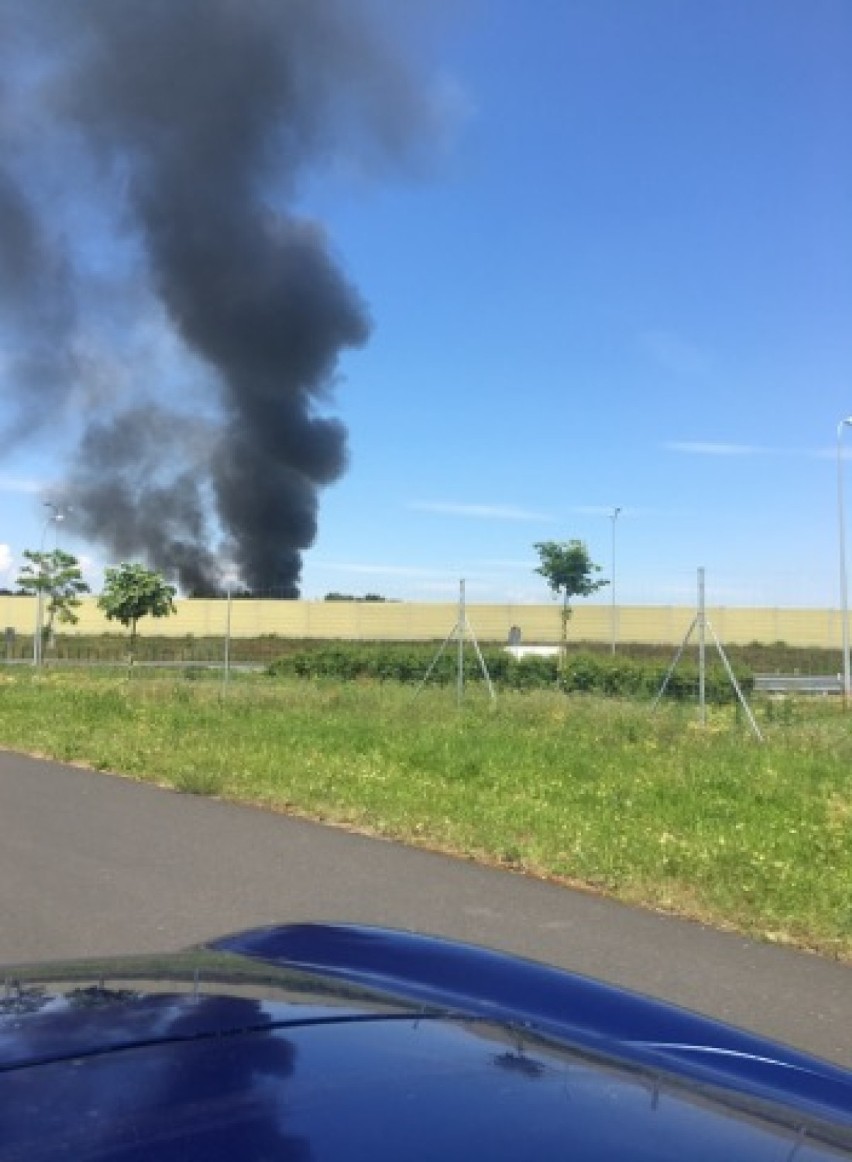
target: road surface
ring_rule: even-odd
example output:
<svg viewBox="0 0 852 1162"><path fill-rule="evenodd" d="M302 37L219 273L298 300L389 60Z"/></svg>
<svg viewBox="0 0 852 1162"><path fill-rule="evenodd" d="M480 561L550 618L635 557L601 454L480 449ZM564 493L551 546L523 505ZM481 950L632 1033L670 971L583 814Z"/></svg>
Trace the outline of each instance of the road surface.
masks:
<svg viewBox="0 0 852 1162"><path fill-rule="evenodd" d="M370 923L423 931L491 946L588 974L707 1013L852 1067L852 968L817 957L760 943L513 874L272 813L179 794L117 777L0 752L0 964L44 959L175 950L225 933L260 925L312 920Z"/></svg>

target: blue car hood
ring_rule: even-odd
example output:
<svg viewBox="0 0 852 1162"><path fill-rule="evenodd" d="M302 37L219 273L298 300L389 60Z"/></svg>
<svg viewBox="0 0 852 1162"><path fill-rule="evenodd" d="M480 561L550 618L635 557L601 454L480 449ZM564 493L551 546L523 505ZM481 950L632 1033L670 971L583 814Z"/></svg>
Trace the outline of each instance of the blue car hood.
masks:
<svg viewBox="0 0 852 1162"><path fill-rule="evenodd" d="M19 969L10 973L0 1008L0 1159L388 1159L713 1158L852 1158L852 1074L828 1064L690 1013L538 964L413 934L354 927L299 925L244 933L177 956Z"/></svg>

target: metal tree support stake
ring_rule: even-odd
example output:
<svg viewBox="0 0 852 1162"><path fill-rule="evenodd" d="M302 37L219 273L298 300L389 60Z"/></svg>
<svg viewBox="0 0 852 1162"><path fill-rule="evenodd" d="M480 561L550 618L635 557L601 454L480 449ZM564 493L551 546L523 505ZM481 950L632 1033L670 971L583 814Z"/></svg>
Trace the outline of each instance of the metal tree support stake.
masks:
<svg viewBox="0 0 852 1162"><path fill-rule="evenodd" d="M232 588L230 580L227 585L224 653L221 698L225 697L229 688L231 668L231 633L232 611Z"/></svg>
<svg viewBox="0 0 852 1162"><path fill-rule="evenodd" d="M466 634L470 637L492 702L496 700L496 696L487 666L466 614L465 591L465 580L460 580L459 610L456 622L434 657L426 673L415 691L414 698L416 699L428 680L450 642L456 637L458 647L457 660L457 701L460 706L464 693L464 647Z"/></svg>
<svg viewBox="0 0 852 1162"><path fill-rule="evenodd" d="M843 460L842 441L843 429L847 426L852 427L852 415L841 420L837 427L837 498L840 582L843 684L844 709L849 710L852 699L852 665L850 661L850 648L848 594L846 563L845 528L843 486Z"/></svg>
<svg viewBox="0 0 852 1162"><path fill-rule="evenodd" d="M663 696L671 678L695 629L698 628L699 662L699 713L701 724L705 725L707 720L706 697L706 631L709 630L732 686L745 713L753 733L760 742L765 741L738 682L720 641L706 615L705 598L705 571L703 567L698 569L698 610L665 676L662 684L652 705L652 711L656 709Z"/></svg>

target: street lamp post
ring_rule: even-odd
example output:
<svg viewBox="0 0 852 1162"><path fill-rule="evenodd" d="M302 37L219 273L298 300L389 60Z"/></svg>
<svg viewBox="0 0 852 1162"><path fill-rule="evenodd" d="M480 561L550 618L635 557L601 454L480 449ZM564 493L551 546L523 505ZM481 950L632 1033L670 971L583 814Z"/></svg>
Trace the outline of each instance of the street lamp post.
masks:
<svg viewBox="0 0 852 1162"><path fill-rule="evenodd" d="M230 562L222 574L219 584L220 593L224 586L226 603L225 612L225 633L222 680L221 698L224 699L229 688L231 672L231 645L232 605L233 592L239 581L239 574L235 566Z"/></svg>
<svg viewBox="0 0 852 1162"><path fill-rule="evenodd" d="M841 626L842 636L844 704L848 709L852 692L852 675L850 671L850 644L845 539L845 526L843 492L843 468L842 437L844 426L852 426L852 416L847 416L838 423L837 430L837 475L838 523L840 570Z"/></svg>
<svg viewBox="0 0 852 1162"><path fill-rule="evenodd" d="M616 649L617 627L616 598L616 523L622 507L614 507L610 515L612 523L612 551L611 555L612 565L611 588L611 652L615 655Z"/></svg>
<svg viewBox="0 0 852 1162"><path fill-rule="evenodd" d="M233 581L229 578L226 583L226 614L223 673L222 682L222 698L226 695L229 686L231 667L231 633L232 611L232 593Z"/></svg>

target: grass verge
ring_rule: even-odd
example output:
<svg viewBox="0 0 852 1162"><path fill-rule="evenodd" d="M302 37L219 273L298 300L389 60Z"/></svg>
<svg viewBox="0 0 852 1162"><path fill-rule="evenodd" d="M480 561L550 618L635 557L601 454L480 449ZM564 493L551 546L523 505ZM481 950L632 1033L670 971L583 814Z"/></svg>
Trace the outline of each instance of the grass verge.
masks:
<svg viewBox="0 0 852 1162"><path fill-rule="evenodd" d="M502 695L494 708L473 689L460 712L449 691L426 688L415 702L410 689L389 685L277 681L258 675L234 680L224 701L214 680L122 672L91 674L54 670L41 675L9 671L0 676L0 744L161 783L184 792L216 796L310 816L605 892L619 898L852 961L852 728L833 702L769 704L761 713L769 730L768 746L755 745L730 707L715 711L702 729L691 706L663 706L652 716L646 704L539 692Z"/></svg>

